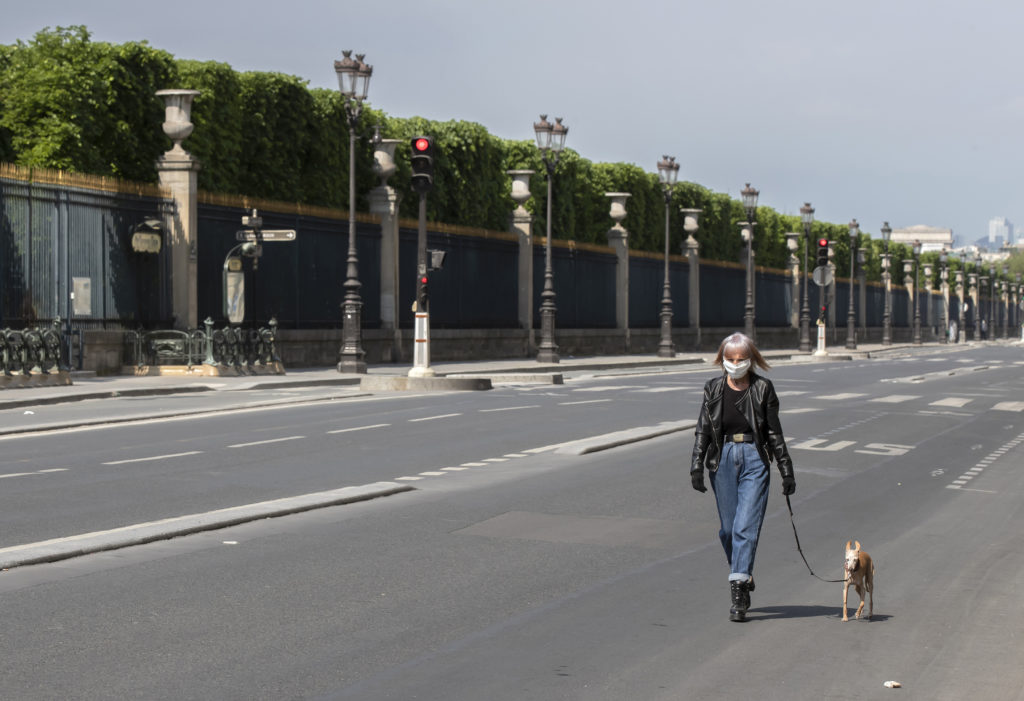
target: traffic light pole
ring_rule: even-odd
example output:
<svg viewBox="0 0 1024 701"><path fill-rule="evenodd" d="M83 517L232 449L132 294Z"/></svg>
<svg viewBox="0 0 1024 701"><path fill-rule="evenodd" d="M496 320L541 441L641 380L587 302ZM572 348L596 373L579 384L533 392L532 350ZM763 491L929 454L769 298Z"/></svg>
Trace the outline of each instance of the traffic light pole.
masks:
<svg viewBox="0 0 1024 701"><path fill-rule="evenodd" d="M435 377L435 372L430 366L430 358L429 289L424 289L427 278L426 217L426 190L420 190L419 199L417 249L417 280L415 314L414 367L408 372L408 377Z"/></svg>

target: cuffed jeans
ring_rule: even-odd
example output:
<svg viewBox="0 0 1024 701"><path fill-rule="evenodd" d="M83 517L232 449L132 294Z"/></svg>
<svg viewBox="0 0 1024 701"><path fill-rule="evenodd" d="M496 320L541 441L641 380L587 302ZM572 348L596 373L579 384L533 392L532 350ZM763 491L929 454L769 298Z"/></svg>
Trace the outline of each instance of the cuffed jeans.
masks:
<svg viewBox="0 0 1024 701"><path fill-rule="evenodd" d="M769 485L769 471L753 443L731 443L725 443L717 472L710 472L710 483L715 494L721 525L719 534L731 571L729 580L747 581L751 578L758 541L766 510Z"/></svg>

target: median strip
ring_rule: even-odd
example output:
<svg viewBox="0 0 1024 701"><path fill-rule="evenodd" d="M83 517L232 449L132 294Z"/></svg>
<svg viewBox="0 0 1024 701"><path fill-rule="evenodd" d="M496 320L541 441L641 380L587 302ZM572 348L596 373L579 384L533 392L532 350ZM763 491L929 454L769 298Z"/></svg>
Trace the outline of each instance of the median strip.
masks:
<svg viewBox="0 0 1024 701"><path fill-rule="evenodd" d="M368 500L413 490L413 487L392 482L378 482L360 486L354 486L278 499L171 518L4 548L0 549L0 568L7 569L20 566L58 561L83 555L128 547L195 533L219 529L261 519L277 517L316 509Z"/></svg>
<svg viewBox="0 0 1024 701"><path fill-rule="evenodd" d="M635 428L565 443L557 447L555 452L559 454L578 455L583 455L650 439L695 428L697 421L687 420L674 422L665 422L652 426Z"/></svg>

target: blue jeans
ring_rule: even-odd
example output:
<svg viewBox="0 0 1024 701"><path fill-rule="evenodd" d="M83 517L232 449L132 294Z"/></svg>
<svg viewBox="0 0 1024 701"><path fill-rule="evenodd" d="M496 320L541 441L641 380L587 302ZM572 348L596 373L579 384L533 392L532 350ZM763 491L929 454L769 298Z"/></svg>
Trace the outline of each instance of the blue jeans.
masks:
<svg viewBox="0 0 1024 701"><path fill-rule="evenodd" d="M753 443L731 443L725 443L717 472L710 473L710 483L715 494L721 525L719 535L731 570L729 580L747 581L751 578L758 541L766 510L769 485L769 471Z"/></svg>

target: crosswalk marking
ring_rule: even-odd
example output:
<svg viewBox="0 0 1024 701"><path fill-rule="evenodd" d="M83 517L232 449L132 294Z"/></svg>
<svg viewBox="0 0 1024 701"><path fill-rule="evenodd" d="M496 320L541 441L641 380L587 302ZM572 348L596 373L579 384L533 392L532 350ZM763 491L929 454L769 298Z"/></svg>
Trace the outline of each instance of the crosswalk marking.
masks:
<svg viewBox="0 0 1024 701"><path fill-rule="evenodd" d="M974 400L970 398L960 397L948 397L943 399L932 402L928 405L933 406L941 406L959 408Z"/></svg>
<svg viewBox="0 0 1024 701"><path fill-rule="evenodd" d="M868 395L862 393L839 393L839 394L820 396L819 399L833 401L839 401L863 397Z"/></svg>
<svg viewBox="0 0 1024 701"><path fill-rule="evenodd" d="M992 407L993 410L1004 411L1013 411L1017 412L1024 411L1024 402L1001 402Z"/></svg>
<svg viewBox="0 0 1024 701"><path fill-rule="evenodd" d="M894 394L882 397L874 398L868 401L874 402L887 403L899 403L920 398L920 395L906 395Z"/></svg>

